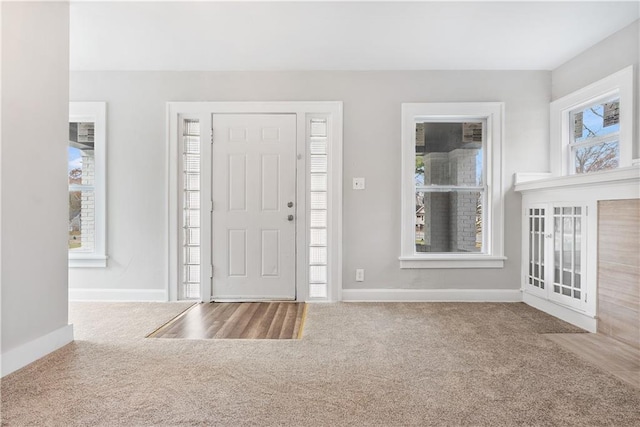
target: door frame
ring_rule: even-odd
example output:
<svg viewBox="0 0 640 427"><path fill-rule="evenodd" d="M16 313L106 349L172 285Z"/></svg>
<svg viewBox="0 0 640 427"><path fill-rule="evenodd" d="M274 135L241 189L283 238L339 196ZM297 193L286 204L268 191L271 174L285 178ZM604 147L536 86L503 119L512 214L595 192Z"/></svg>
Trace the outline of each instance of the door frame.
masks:
<svg viewBox="0 0 640 427"><path fill-rule="evenodd" d="M342 157L343 106L341 101L329 101L291 102L167 102L167 176L168 214L167 257L168 261L166 290L170 301L179 300L180 266L180 233L179 196L181 192L179 185L179 164L181 157L179 151L179 119L184 118L199 118L201 131L201 183L211 183L211 167L212 151L207 129L211 130L212 114L296 114L296 154L298 161L296 171L297 186L296 231L296 301L340 301L342 297ZM320 116L327 117L329 124L328 173L328 188L330 192L328 211L328 278L326 298L309 298L309 292L308 207L309 167L308 157L309 120ZM208 302L211 298L211 270L206 265L212 259L211 244L212 219L209 202L212 196L210 185L201 185L201 260L205 260L201 266L201 301Z"/></svg>

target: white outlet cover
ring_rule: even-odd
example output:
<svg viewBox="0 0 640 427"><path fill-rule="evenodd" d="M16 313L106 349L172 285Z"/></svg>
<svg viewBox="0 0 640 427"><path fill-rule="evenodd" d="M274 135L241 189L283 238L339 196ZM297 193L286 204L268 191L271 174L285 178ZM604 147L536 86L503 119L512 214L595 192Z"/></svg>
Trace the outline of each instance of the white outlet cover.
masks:
<svg viewBox="0 0 640 427"><path fill-rule="evenodd" d="M359 178L353 178L353 189L356 190L361 190L365 189L365 178L361 177L357 177Z"/></svg>

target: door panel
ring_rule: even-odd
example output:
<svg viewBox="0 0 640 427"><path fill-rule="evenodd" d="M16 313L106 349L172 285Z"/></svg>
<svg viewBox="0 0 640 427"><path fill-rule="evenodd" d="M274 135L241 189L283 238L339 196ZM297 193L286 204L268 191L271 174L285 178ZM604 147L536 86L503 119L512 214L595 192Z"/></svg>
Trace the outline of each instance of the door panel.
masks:
<svg viewBox="0 0 640 427"><path fill-rule="evenodd" d="M295 299L295 218L289 220L289 215L295 216L296 204L296 116L292 114L214 114L212 118L214 137L212 160L212 170L214 211L212 215L213 299L255 300L266 299Z"/></svg>

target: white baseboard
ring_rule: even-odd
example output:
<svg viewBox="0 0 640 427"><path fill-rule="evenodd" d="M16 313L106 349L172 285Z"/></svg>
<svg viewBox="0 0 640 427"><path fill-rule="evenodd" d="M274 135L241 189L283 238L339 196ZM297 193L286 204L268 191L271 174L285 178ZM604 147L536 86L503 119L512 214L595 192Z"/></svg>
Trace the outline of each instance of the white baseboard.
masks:
<svg viewBox="0 0 640 427"><path fill-rule="evenodd" d="M593 333L597 332L597 320L594 316L590 316L541 298L526 292L523 292L523 302L537 309L574 325Z"/></svg>
<svg viewBox="0 0 640 427"><path fill-rule="evenodd" d="M481 290L461 289L342 289L342 300L348 302L458 302L522 302L522 292L518 289L485 289Z"/></svg>
<svg viewBox="0 0 640 427"><path fill-rule="evenodd" d="M107 289L69 288L69 301L91 301L114 302L124 302L128 301L137 302L164 302L168 301L166 290L152 289Z"/></svg>
<svg viewBox="0 0 640 427"><path fill-rule="evenodd" d="M1 376L3 377L22 368L73 341L73 325L66 325L58 329L41 337L6 352L1 355Z"/></svg>

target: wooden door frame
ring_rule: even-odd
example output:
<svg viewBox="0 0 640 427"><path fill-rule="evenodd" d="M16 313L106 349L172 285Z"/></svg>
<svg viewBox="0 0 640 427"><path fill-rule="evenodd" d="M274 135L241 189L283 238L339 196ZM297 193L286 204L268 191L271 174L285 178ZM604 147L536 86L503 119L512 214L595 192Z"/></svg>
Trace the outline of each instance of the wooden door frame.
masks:
<svg viewBox="0 0 640 427"><path fill-rule="evenodd" d="M199 118L201 130L201 183L211 182L211 165L212 151L207 129L211 129L212 114L296 114L296 147L298 160L296 177L299 184L296 191L297 202L296 217L296 301L340 301L342 297L342 135L343 122L342 101L289 102L167 102L167 154L168 233L166 242L168 263L166 288L169 301L178 300L180 277L179 252L180 248L179 217L178 213L180 189L178 176L181 157L179 151L179 121L182 117ZM328 149L328 188L331 193L328 210L328 249L329 253L327 297L319 299L309 298L308 203L308 152L309 118L324 116L330 121L330 141ZM211 260L211 214L210 210L211 186L203 185L201 191L201 260L207 260ZM209 301L211 297L210 269L206 267L207 261L201 266L201 301Z"/></svg>

